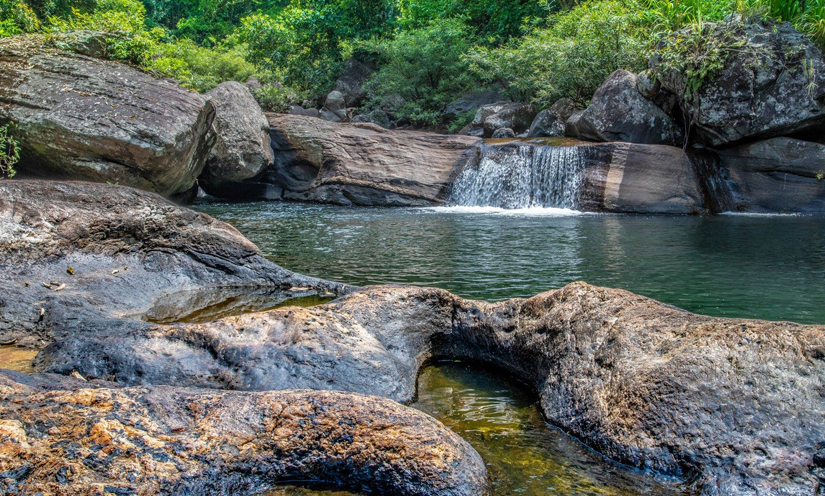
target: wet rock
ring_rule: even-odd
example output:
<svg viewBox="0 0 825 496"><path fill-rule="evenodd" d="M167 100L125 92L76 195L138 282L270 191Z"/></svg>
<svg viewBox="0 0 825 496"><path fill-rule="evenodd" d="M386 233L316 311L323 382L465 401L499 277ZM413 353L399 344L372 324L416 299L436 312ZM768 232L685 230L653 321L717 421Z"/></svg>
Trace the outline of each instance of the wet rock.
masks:
<svg viewBox="0 0 825 496"><path fill-rule="evenodd" d="M825 120L825 85L811 85L816 75L825 73L825 61L819 49L803 34L795 30L790 23L776 23L732 16L723 21L705 24L702 36L709 46L737 47L726 51L722 48L723 68L709 76L695 93L687 94L688 77L680 71L665 72L657 56L651 59L651 68L657 71L663 87L680 97L680 104L687 113L701 141L710 146L718 146L790 134L795 132L817 130L821 135ZM692 36L686 32L679 32L673 36Z"/></svg>
<svg viewBox="0 0 825 496"><path fill-rule="evenodd" d="M336 124L298 116L271 114L269 118L272 129L272 142L275 149L275 164L272 171L264 176L263 181L283 189L284 199L351 205L420 206L437 204L445 200L451 181L466 159L465 154L478 140L462 136L450 136L407 131L390 131L370 123Z"/></svg>
<svg viewBox="0 0 825 496"><path fill-rule="evenodd" d="M0 123L14 121L18 124L15 133L22 146L21 161L16 168L21 176L79 179L127 185L169 196L185 193L193 189L215 139L212 127L215 108L198 94L183 89L169 81L156 79L132 67L55 49L44 44L42 37L14 37L0 40Z"/></svg>
<svg viewBox="0 0 825 496"><path fill-rule="evenodd" d="M199 184L208 194L219 198L227 197L226 192L231 193L243 188L243 182L254 178L262 173L273 161L273 153L269 138L269 123L253 96L245 86L236 82L225 82L209 92L207 96L217 111L214 123L217 139L208 157L206 166L200 177Z"/></svg>
<svg viewBox="0 0 825 496"><path fill-rule="evenodd" d="M344 108L351 107L358 107L362 105L367 96L365 86L374 72L374 68L370 65L356 59L350 58L345 62L343 74L335 81L334 90L342 94L344 98Z"/></svg>
<svg viewBox="0 0 825 496"><path fill-rule="evenodd" d="M729 188L734 210L746 212L786 212L825 213L825 145L783 137L771 139L717 151L723 168L722 179Z"/></svg>
<svg viewBox="0 0 825 496"><path fill-rule="evenodd" d="M46 354L47 359L75 356L61 366L66 371L72 366L94 378L95 370L85 364L108 364L104 373L120 378L122 370L150 371L140 379L193 383L198 377L238 370L257 379L282 366L280 380L263 386L289 385L367 391L409 402L413 397L418 367L432 358L480 360L504 368L537 389L547 419L611 458L643 469L696 480L703 494L750 495L818 494L819 452L825 440L821 424L825 409L820 390L825 377L825 327L699 316L631 293L576 283L526 300L516 299L498 303L467 301L437 289L400 287L369 288L314 309L284 309L195 326L168 326L134 332L119 341L103 328L83 338L85 343L56 342ZM184 348L203 357L196 361L181 353ZM152 370L160 366L169 372L165 376Z"/></svg>
<svg viewBox="0 0 825 496"><path fill-rule="evenodd" d="M15 375L0 372L0 455L0 490L5 493L46 494L188 494L249 495L260 493L278 482L299 480L306 484L323 483L346 489L384 494L483 496L491 494L483 460L468 443L428 415L381 398L339 392L283 391L263 393L208 392L164 387L127 389L109 388L44 390L16 382Z"/></svg>
<svg viewBox="0 0 825 496"><path fill-rule="evenodd" d="M565 134L565 129L566 123L575 110L575 106L571 100L565 98L557 101L548 109L543 110L537 114L528 131L527 137L563 137Z"/></svg>
<svg viewBox="0 0 825 496"><path fill-rule="evenodd" d="M653 102L642 95L637 88L637 75L624 70L617 70L601 85L593 97L590 104L577 118L574 124L570 126L572 137L596 141L616 141L647 144L682 145L682 134L674 120Z"/></svg>
<svg viewBox="0 0 825 496"><path fill-rule="evenodd" d="M233 228L208 216L172 204L157 195L125 187L91 183L24 180L0 181L0 264L3 268L3 282L0 286L0 298L7 303L0 307L0 341L35 337L43 346L54 339L76 334L95 327L109 327L113 330L130 328L130 323L121 324L111 321L130 315L135 319L169 294L181 291L225 287L321 287L327 283L291 273L266 260L257 248Z"/></svg>

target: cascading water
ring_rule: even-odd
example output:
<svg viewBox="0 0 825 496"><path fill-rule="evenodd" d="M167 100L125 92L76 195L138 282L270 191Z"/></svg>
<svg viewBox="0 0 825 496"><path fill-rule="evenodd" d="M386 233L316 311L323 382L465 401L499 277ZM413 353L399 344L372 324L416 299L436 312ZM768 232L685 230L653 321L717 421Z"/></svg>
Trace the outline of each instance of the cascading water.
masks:
<svg viewBox="0 0 825 496"><path fill-rule="evenodd" d="M459 206L492 207L508 209L549 208L577 209L584 176L585 159L579 146L546 146L523 143L511 143L504 145L482 146L480 160L474 165L467 167L455 181L451 196L451 203Z"/></svg>

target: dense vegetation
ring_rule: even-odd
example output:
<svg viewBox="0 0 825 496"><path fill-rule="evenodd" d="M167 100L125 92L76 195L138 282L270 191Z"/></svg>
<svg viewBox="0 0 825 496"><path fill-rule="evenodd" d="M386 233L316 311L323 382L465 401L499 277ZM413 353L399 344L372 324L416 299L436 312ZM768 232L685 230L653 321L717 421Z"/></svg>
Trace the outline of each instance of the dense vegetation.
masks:
<svg viewBox="0 0 825 496"><path fill-rule="evenodd" d="M0 36L40 32L58 44L65 33L81 30L107 31L108 56L178 80L194 90L205 91L226 80L245 81L254 76L262 83L255 95L266 108L277 111L304 100L320 101L331 88L349 56L376 65L366 108L382 108L417 125L445 126L442 115L447 104L462 93L485 86L496 89L517 100L533 101L544 107L565 96L584 106L605 77L618 68L645 69L651 48L681 28L689 34L670 44L666 62L693 70L692 85L723 64L722 55L702 45L707 21L718 21L733 13L792 22L820 46L825 46L825 0L559 0L143 0L0 0Z"/></svg>

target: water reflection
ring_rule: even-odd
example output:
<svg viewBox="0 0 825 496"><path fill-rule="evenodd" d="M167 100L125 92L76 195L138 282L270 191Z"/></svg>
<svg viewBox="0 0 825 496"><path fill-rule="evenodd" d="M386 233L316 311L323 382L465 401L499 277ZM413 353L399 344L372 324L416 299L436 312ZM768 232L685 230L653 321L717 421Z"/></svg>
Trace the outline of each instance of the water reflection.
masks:
<svg viewBox="0 0 825 496"><path fill-rule="evenodd" d="M38 350L25 348L21 348L14 346L0 346L0 369L6 369L31 374L35 372L33 362L38 353Z"/></svg>

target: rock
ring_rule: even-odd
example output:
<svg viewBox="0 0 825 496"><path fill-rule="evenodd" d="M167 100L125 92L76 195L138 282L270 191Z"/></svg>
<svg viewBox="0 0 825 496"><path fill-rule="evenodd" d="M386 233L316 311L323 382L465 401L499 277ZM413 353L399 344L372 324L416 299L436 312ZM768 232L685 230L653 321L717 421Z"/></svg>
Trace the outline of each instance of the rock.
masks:
<svg viewBox="0 0 825 496"><path fill-rule="evenodd" d="M367 122L375 124L383 128L388 129L392 126L391 122L387 113L379 109L363 114L357 115L350 121L355 122L360 122L364 123Z"/></svg>
<svg viewBox="0 0 825 496"><path fill-rule="evenodd" d="M206 166L200 177L199 184L210 195L221 198L226 198L225 192L244 188L242 183L259 175L273 162L273 153L269 138L269 123L253 96L245 86L236 82L225 82L214 89L207 94L216 111L214 125L217 136L216 142L209 154Z"/></svg>
<svg viewBox="0 0 825 496"><path fill-rule="evenodd" d="M565 134L565 126L567 121L575 110L575 105L570 99L564 98L554 103L550 108L539 112L528 130L527 137L563 137Z"/></svg>
<svg viewBox="0 0 825 496"><path fill-rule="evenodd" d="M127 185L169 196L185 193L193 189L215 139L212 129L214 109L211 103L169 81L156 79L130 66L96 59L47 47L40 37L14 37L0 40L0 122L17 122L16 136L22 145L21 160L17 167L21 176L59 177Z"/></svg>
<svg viewBox="0 0 825 496"><path fill-rule="evenodd" d="M757 142L717 151L724 169L722 179L729 188L734 210L745 212L825 213L825 145L782 137Z"/></svg>
<svg viewBox="0 0 825 496"><path fill-rule="evenodd" d="M491 137L498 129L509 128L513 130L516 134L522 133L530 127L536 115L536 109L533 104L519 103L512 103L503 106L493 114L483 120L484 137Z"/></svg>
<svg viewBox="0 0 825 496"><path fill-rule="evenodd" d="M289 113L293 115L300 115L302 116L319 118L321 114L316 108L305 108L301 106L291 105Z"/></svg>
<svg viewBox="0 0 825 496"><path fill-rule="evenodd" d="M263 85L259 79L255 77L251 77L246 81L245 85L250 91L254 91L259 90L263 88Z"/></svg>
<svg viewBox="0 0 825 496"><path fill-rule="evenodd" d="M487 91L475 91L466 93L448 105L443 116L445 121L453 120L456 116L470 112L477 112L480 107L506 101L508 97L495 90L489 90ZM478 123L483 125L483 122Z"/></svg>
<svg viewBox="0 0 825 496"><path fill-rule="evenodd" d="M720 70L708 76L696 92L686 96L687 76L679 71L665 72L658 57L651 58L650 67L657 71L663 87L679 96L681 105L688 115L701 141L710 146L720 146L817 129L821 135L825 121L825 85L811 85L811 74L825 74L825 61L819 49L804 35L795 30L790 23L775 23L732 16L723 21L705 24L702 36L708 45L736 46L721 55L724 59ZM692 35L685 30L677 33L673 37Z"/></svg>
<svg viewBox="0 0 825 496"><path fill-rule="evenodd" d="M483 105L477 111L471 125L473 129L482 128L486 119L500 111L511 102L507 101L499 101L499 102Z"/></svg>
<svg viewBox="0 0 825 496"><path fill-rule="evenodd" d="M325 101L324 110L332 113L342 120L346 119L346 113L347 105L343 93L337 91L333 91L328 94Z"/></svg>
<svg viewBox="0 0 825 496"><path fill-rule="evenodd" d="M256 495L278 482L327 483L346 489L384 494L487 496L491 491L484 462L471 446L439 422L421 412L381 398L336 392L284 391L261 393L208 392L164 387L127 389L109 388L54 390L46 392L14 381L20 376L0 371L0 437L4 441L0 450L0 490L5 494L104 494L144 494Z"/></svg>
<svg viewBox="0 0 825 496"><path fill-rule="evenodd" d="M94 58L105 59L108 55L108 39L117 38L116 34L98 31L84 30L79 30L66 33L55 33L50 39L50 43L53 47L66 49L79 54Z"/></svg>
<svg viewBox="0 0 825 496"><path fill-rule="evenodd" d="M45 354L47 359L75 356L60 366L66 371L72 367L91 378L97 372L87 364L106 364L99 372L121 378L128 369L151 372L138 380L192 383L208 375L246 369L248 377L258 378L281 366L285 370L277 384L371 391L407 402L413 398L418 369L433 357L480 361L500 367L536 388L546 419L612 459L656 473L692 479L703 494L748 495L816 494L822 482L816 459L825 439L821 424L825 409L820 390L825 377L825 326L702 317L622 290L603 289L577 283L532 298L490 303L464 300L439 289L404 287L373 287L313 309L288 308L195 326L171 326L131 333L118 343L106 328L87 333L73 345L67 340L56 342ZM182 349L202 353L201 361L182 360ZM156 374L152 368L166 367L170 375Z"/></svg>
<svg viewBox="0 0 825 496"><path fill-rule="evenodd" d="M624 70L616 70L597 90L589 106L577 118L575 125L570 128L575 134L569 136L596 141L619 141L644 144L682 145L682 133L672 118L654 103L642 95L637 88L637 78L635 74Z"/></svg>
<svg viewBox="0 0 825 496"><path fill-rule="evenodd" d="M173 294L186 290L201 292L227 287L279 289L293 287L323 288L328 283L294 274L267 261L256 247L233 228L208 216L174 205L153 194L125 187L91 183L23 180L0 181L0 265L3 269L3 283L0 287L0 299L7 303L0 307L0 341L35 337L44 345L53 340L84 332L97 326L124 333L135 323L124 316L139 320L144 313ZM66 286L59 292L43 286L54 281ZM329 290L337 291L340 286L332 283Z"/></svg>
<svg viewBox="0 0 825 496"><path fill-rule="evenodd" d="M334 90L342 94L345 102L345 107L360 107L363 103L367 96L365 85L369 80L374 72L373 67L354 58L350 58L345 63L344 71L337 80L334 86Z"/></svg>
<svg viewBox="0 0 825 496"><path fill-rule="evenodd" d="M515 138L515 133L512 129L508 128L500 128L493 133L492 138L498 139Z"/></svg>
<svg viewBox="0 0 825 496"><path fill-rule="evenodd" d="M284 199L351 205L421 206L437 204L445 201L449 185L466 159L465 154L476 143L476 139L460 136L449 136L408 131L389 131L370 123L337 124L296 116L270 114L269 118L272 129L272 141L275 148L275 166L262 180L284 189Z"/></svg>
<svg viewBox="0 0 825 496"><path fill-rule="evenodd" d="M343 121L342 117L341 117L336 113L329 110L324 107L320 112L319 117L324 120L331 122L339 123Z"/></svg>

